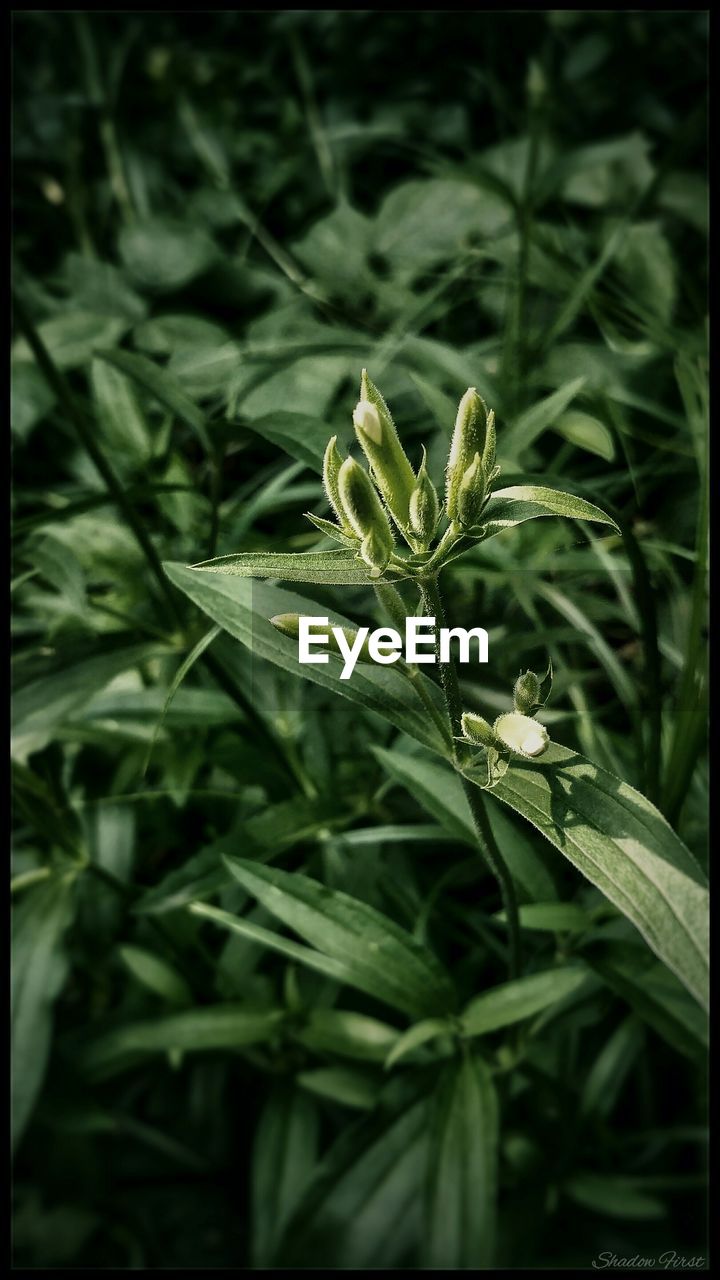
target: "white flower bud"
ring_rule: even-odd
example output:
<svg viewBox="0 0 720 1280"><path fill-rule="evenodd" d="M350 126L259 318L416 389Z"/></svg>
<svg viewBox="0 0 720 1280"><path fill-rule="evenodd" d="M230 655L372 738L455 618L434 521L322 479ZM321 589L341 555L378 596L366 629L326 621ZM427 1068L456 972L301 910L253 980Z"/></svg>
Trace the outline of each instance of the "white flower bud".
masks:
<svg viewBox="0 0 720 1280"><path fill-rule="evenodd" d="M545 727L534 719L516 712L500 715L493 726L495 734L506 747L515 752L526 757L536 757L543 753L549 745L549 736Z"/></svg>
<svg viewBox="0 0 720 1280"><path fill-rule="evenodd" d="M374 404L368 400L360 400L353 413L353 422L356 429L378 445L382 442L382 426L378 411Z"/></svg>

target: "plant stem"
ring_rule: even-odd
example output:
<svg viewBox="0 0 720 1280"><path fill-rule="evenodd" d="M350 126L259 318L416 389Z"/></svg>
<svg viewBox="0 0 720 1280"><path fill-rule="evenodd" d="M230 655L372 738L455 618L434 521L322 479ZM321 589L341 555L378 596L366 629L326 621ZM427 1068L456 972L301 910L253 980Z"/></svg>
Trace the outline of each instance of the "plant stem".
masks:
<svg viewBox="0 0 720 1280"><path fill-rule="evenodd" d="M454 753L455 768L459 773L472 815L480 850L498 882L507 922L510 949L509 966L510 979L519 976L522 969L519 918L514 882L493 835L481 792L463 773L456 753ZM454 735L461 736L462 703L455 663L451 658L448 663L439 663L442 687ZM421 590L426 613L434 617L437 632L447 624L437 576L422 580Z"/></svg>
<svg viewBox="0 0 720 1280"><path fill-rule="evenodd" d="M438 729L450 752L454 750L452 730L448 723L447 716L442 714L436 705L423 679L422 674L416 664L399 663L398 667L410 680L415 691ZM404 632L407 613L405 602L396 587L389 583L380 583L375 585L376 595L381 605L399 631Z"/></svg>

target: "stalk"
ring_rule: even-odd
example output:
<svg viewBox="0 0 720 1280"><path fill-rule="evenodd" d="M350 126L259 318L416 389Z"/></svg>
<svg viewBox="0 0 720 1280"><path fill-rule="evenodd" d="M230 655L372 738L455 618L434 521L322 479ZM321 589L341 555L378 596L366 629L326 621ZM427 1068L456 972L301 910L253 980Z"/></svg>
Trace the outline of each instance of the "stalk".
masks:
<svg viewBox="0 0 720 1280"><path fill-rule="evenodd" d="M480 850L498 883L507 922L510 949L509 974L511 979L519 976L522 970L520 932L517 898L512 877L494 838L481 792L462 772L456 751L453 764L459 773L470 808ZM461 736L462 703L455 663L451 656L449 663L439 663L442 688L454 735ZM437 634L447 623L437 575L422 580L421 591L426 613L435 617Z"/></svg>
<svg viewBox="0 0 720 1280"><path fill-rule="evenodd" d="M427 688L417 665L401 662L398 667L410 680L414 690L442 736L443 740L450 751L454 753L452 730L449 726L447 717L440 712ZM407 614L405 603L396 587L389 583L379 583L374 586L379 603L399 631L404 631Z"/></svg>

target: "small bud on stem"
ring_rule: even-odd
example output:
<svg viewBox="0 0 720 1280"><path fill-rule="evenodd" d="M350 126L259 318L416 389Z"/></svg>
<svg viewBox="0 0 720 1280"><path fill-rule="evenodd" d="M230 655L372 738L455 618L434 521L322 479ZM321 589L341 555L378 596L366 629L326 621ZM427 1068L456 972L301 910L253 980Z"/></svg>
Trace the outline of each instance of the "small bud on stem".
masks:
<svg viewBox="0 0 720 1280"><path fill-rule="evenodd" d="M439 519L439 502L437 492L427 471L426 462L426 453L423 446L423 459L418 473L417 480L410 499L410 506L409 510L411 531L426 546L433 538Z"/></svg>
<svg viewBox="0 0 720 1280"><path fill-rule="evenodd" d="M401 530L406 530L409 525L410 500L415 484L415 478L412 468L399 440L393 420L384 400L367 375L367 371L363 369L361 381L361 398L352 416L358 440L370 465L374 479L391 514Z"/></svg>
<svg viewBox="0 0 720 1280"><path fill-rule="evenodd" d="M354 532L363 540L361 551L362 557L372 568L381 570L385 568L394 548L392 532L388 518L376 491L367 473L354 459L348 458L343 463L338 474L338 488L340 503Z"/></svg>
<svg viewBox="0 0 720 1280"><path fill-rule="evenodd" d="M462 482L477 453L480 457L481 466L488 435L488 414L487 407L475 388L470 387L460 401L448 461L446 475L446 511L450 519L456 519L459 491ZM494 432L494 417L491 431Z"/></svg>

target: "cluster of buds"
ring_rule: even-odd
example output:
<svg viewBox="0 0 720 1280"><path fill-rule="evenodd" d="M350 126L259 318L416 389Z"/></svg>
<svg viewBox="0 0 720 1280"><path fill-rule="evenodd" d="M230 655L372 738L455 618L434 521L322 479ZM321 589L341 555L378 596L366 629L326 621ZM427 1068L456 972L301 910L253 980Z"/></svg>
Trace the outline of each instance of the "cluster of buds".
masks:
<svg viewBox="0 0 720 1280"><path fill-rule="evenodd" d="M388 406L363 369L359 401L352 415L355 433L370 470L351 457L342 458L334 436L326 448L323 469L324 488L337 523L310 517L317 526L346 546L353 547L368 566L372 577L380 578L388 568L419 575L440 566L442 556L462 537L483 537L481 516L499 469L495 466L495 434L494 413L488 409L474 387L467 390L459 405L446 472L445 513L448 523L434 552L431 548L442 520L440 501L427 469L425 449L416 475L402 446ZM398 534L413 554L402 557L395 542Z"/></svg>
<svg viewBox="0 0 720 1280"><path fill-rule="evenodd" d="M491 773L500 758L506 762L515 755L529 760L544 753L550 741L547 729L532 716L545 705L552 686L552 666L549 662L547 673L541 678L529 670L519 676L513 688L513 711L499 716L492 725L479 714L467 712L462 715L462 734L466 741L486 749Z"/></svg>

